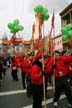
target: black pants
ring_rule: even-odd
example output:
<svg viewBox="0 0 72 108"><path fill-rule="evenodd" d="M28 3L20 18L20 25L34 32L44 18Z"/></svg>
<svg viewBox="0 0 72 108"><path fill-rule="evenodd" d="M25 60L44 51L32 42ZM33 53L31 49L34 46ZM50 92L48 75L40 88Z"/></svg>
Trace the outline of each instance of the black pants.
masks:
<svg viewBox="0 0 72 108"><path fill-rule="evenodd" d="M31 97L32 93L31 86L31 78L30 74L26 74L26 82L27 88L26 86L27 93L27 97Z"/></svg>
<svg viewBox="0 0 72 108"><path fill-rule="evenodd" d="M45 79L45 89L47 93L47 91L48 81L48 77L46 78Z"/></svg>
<svg viewBox="0 0 72 108"><path fill-rule="evenodd" d="M61 78L55 78L55 90L54 99L54 103L56 100L57 102L60 96L62 91L64 91L66 95L67 99L70 104L72 104L72 97L70 84L68 82L66 77L65 76Z"/></svg>
<svg viewBox="0 0 72 108"><path fill-rule="evenodd" d="M4 68L3 70L3 74L5 77L6 72L6 68Z"/></svg>
<svg viewBox="0 0 72 108"><path fill-rule="evenodd" d="M49 84L53 83L52 82L52 78L51 80L52 74L49 74L48 79Z"/></svg>
<svg viewBox="0 0 72 108"><path fill-rule="evenodd" d="M18 81L18 75L17 74L18 70L16 69L17 70L12 70L12 76L13 80Z"/></svg>
<svg viewBox="0 0 72 108"><path fill-rule="evenodd" d="M0 81L2 78L2 72L0 70Z"/></svg>
<svg viewBox="0 0 72 108"><path fill-rule="evenodd" d="M23 87L25 90L25 74L26 76L25 72L22 72L22 81Z"/></svg>
<svg viewBox="0 0 72 108"><path fill-rule="evenodd" d="M43 85L32 85L32 90L33 102L33 108L42 108L42 104L43 92Z"/></svg>

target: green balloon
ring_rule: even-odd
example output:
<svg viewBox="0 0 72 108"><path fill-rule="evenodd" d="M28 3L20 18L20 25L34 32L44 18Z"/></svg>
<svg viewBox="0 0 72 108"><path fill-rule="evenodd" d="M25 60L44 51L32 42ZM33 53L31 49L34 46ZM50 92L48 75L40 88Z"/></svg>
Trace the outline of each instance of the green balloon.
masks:
<svg viewBox="0 0 72 108"><path fill-rule="evenodd" d="M63 27L61 30L61 31L63 35L68 34L68 28L67 27Z"/></svg>
<svg viewBox="0 0 72 108"><path fill-rule="evenodd" d="M19 25L19 31L22 31L24 28L22 25Z"/></svg>
<svg viewBox="0 0 72 108"><path fill-rule="evenodd" d="M44 14L48 13L48 9L47 8L43 8L43 14Z"/></svg>
<svg viewBox="0 0 72 108"><path fill-rule="evenodd" d="M34 10L36 13L42 13L43 11L43 6L41 5L39 5L35 7Z"/></svg>
<svg viewBox="0 0 72 108"><path fill-rule="evenodd" d="M11 29L15 26L11 23L8 23L8 28Z"/></svg>
<svg viewBox="0 0 72 108"><path fill-rule="evenodd" d="M17 25L15 26L14 27L14 31L17 32L19 31L19 26Z"/></svg>
<svg viewBox="0 0 72 108"><path fill-rule="evenodd" d="M63 41L69 41L69 39L70 39L68 35L63 35L62 37Z"/></svg>
<svg viewBox="0 0 72 108"><path fill-rule="evenodd" d="M17 19L15 20L14 21L14 25L18 25L19 24L19 20Z"/></svg>
<svg viewBox="0 0 72 108"><path fill-rule="evenodd" d="M68 36L71 37L72 37L72 30L69 30L68 32Z"/></svg>
<svg viewBox="0 0 72 108"><path fill-rule="evenodd" d="M11 33L15 33L14 29L11 29L10 31Z"/></svg>
<svg viewBox="0 0 72 108"><path fill-rule="evenodd" d="M72 24L68 24L66 27L69 29L67 30L72 30Z"/></svg>
<svg viewBox="0 0 72 108"><path fill-rule="evenodd" d="M44 14L43 17L44 21L47 21L49 17L49 14Z"/></svg>

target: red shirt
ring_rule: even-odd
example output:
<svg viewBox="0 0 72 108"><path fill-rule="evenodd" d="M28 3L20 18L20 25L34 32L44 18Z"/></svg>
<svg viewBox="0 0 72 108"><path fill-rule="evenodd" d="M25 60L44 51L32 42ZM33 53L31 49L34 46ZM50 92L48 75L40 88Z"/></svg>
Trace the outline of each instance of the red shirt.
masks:
<svg viewBox="0 0 72 108"><path fill-rule="evenodd" d="M47 58L46 58L45 71L45 72L47 75L51 74L53 70L52 71L53 60L54 62L53 58L49 57Z"/></svg>
<svg viewBox="0 0 72 108"><path fill-rule="evenodd" d="M16 70L18 67L16 62L11 62L11 68L12 70Z"/></svg>
<svg viewBox="0 0 72 108"><path fill-rule="evenodd" d="M67 64L71 62L72 58L71 56L62 56L57 59L55 61L56 66L55 71L54 73L55 77L59 78L60 77L66 76L68 71L67 68L66 62Z"/></svg>
<svg viewBox="0 0 72 108"><path fill-rule="evenodd" d="M26 73L25 72L25 68L24 61L20 62L21 73L22 72Z"/></svg>
<svg viewBox="0 0 72 108"><path fill-rule="evenodd" d="M31 71L31 82L32 84L41 85L43 84L43 80L41 76L40 77L41 68L40 70L39 66L37 66L36 64L32 66Z"/></svg>
<svg viewBox="0 0 72 108"><path fill-rule="evenodd" d="M70 56L62 56L58 57L57 60L56 58L54 63L54 59L51 58L51 59L48 63L45 69L45 72L49 74L50 72L54 73L55 77L57 77L57 78L65 76L67 73L68 72L67 65L68 64L72 61L72 57ZM52 70L52 65L55 64L56 64L55 68L56 69Z"/></svg>

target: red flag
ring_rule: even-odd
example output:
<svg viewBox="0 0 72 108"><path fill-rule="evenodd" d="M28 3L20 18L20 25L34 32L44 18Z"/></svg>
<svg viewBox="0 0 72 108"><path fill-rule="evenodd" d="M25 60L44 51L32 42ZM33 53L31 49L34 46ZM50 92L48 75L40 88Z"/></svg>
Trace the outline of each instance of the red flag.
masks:
<svg viewBox="0 0 72 108"><path fill-rule="evenodd" d="M51 23L53 29L54 27L54 11L52 17L52 22Z"/></svg>
<svg viewBox="0 0 72 108"><path fill-rule="evenodd" d="M34 50L34 38L35 28L35 24L33 24L32 27L32 39L31 50Z"/></svg>

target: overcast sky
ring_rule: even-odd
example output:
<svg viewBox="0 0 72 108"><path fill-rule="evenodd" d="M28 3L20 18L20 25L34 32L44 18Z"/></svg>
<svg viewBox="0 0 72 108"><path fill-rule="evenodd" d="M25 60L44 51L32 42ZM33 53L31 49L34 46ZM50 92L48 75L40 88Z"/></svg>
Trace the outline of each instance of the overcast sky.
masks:
<svg viewBox="0 0 72 108"><path fill-rule="evenodd" d="M59 14L57 12L61 11L66 6L72 1L70 0L49 0L50 2L49 1L47 5L47 0L0 0L0 40L2 37L4 32L6 32L8 36L8 38L10 38L12 34L10 34L10 32L8 28L7 29L7 25L9 22L13 22L14 19L19 19L20 21L20 25L21 23L24 27L24 31L20 32L21 36L23 36L24 39L27 40L31 39L32 33L32 25L35 20L34 10L33 10L36 5L40 4L44 4L44 6L46 6L48 8L50 17L48 21L46 21L44 26L45 28L45 34L47 34L50 29L51 21L52 13L52 9L54 8L56 13L54 14L56 15L55 20L55 33L58 34L60 33L61 26L61 22Z"/></svg>

